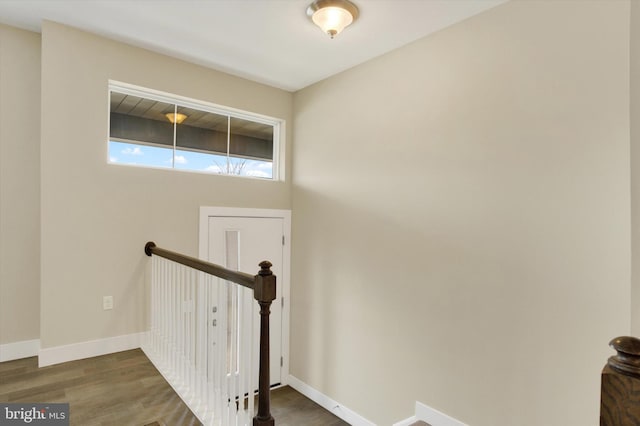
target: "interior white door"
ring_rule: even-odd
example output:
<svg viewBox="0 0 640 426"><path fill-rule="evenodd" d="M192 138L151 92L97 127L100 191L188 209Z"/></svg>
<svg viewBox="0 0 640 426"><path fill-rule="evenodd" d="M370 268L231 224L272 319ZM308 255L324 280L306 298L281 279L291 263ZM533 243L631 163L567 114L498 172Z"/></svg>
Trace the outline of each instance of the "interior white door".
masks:
<svg viewBox="0 0 640 426"><path fill-rule="evenodd" d="M265 217L245 217L209 216L209 223L208 260L213 263L254 275L260 270L259 263L265 260L272 262L272 270L276 277L281 276L283 263L283 250L284 222L283 218ZM282 285L277 285L277 296L271 306L270 325L270 381L272 385L281 383L282 331ZM258 309L256 309L256 321L258 321ZM258 337L258 327L256 327L256 340Z"/></svg>

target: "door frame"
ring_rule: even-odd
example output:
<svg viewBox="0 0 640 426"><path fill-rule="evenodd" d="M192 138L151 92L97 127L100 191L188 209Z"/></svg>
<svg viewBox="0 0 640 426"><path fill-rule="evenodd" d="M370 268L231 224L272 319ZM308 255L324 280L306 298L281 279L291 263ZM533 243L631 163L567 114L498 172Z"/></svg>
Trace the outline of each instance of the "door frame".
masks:
<svg viewBox="0 0 640 426"><path fill-rule="evenodd" d="M277 284L282 290L282 301L276 300L272 303L281 303L282 309L281 325L282 329L282 352L281 385L287 385L289 376L290 320L290 308L291 244L291 210L225 207L201 206L199 216L199 250L198 255L201 260L208 261L209 217L233 217L256 218L281 218L283 222L283 234L282 276L277 276ZM255 271L241 271L251 274L256 274L259 268L257 264Z"/></svg>

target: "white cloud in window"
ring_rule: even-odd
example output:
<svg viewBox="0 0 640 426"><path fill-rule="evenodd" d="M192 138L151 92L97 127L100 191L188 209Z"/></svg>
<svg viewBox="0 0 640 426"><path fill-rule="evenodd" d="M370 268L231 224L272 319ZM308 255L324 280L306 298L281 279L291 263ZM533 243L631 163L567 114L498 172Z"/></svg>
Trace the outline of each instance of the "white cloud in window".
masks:
<svg viewBox="0 0 640 426"><path fill-rule="evenodd" d="M118 158L116 157L110 156L109 161L109 162L114 163L118 162Z"/></svg>
<svg viewBox="0 0 640 426"><path fill-rule="evenodd" d="M187 164L188 161L184 156L180 155L176 155L174 159L176 165L177 164Z"/></svg>
<svg viewBox="0 0 640 426"><path fill-rule="evenodd" d="M222 173L223 171L221 167L215 164L213 165L211 165L206 168L205 171L213 173Z"/></svg>
<svg viewBox="0 0 640 426"><path fill-rule="evenodd" d="M268 174L262 171L258 170L249 170L246 172L246 176L257 177L264 178L268 178L272 177Z"/></svg>
<svg viewBox="0 0 640 426"><path fill-rule="evenodd" d="M132 147L128 147L121 151L122 154L129 155L144 155L141 149L138 147L130 148Z"/></svg>

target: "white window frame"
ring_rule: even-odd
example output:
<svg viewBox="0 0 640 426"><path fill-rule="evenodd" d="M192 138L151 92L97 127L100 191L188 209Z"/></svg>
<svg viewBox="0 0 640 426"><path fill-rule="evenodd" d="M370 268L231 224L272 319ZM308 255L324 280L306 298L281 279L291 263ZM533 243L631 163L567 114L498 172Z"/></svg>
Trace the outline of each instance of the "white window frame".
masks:
<svg viewBox="0 0 640 426"><path fill-rule="evenodd" d="M284 146L285 128L285 120L246 111L209 102L186 97L113 80L108 80L108 115L107 126L108 130L107 143L107 163L113 165L147 168L154 168L162 170L197 173L215 176L232 176L242 178L258 179L264 181L284 181L284 175L280 160L283 155L280 148ZM273 126L273 144L272 179L221 173L210 173L191 170L176 169L172 164L172 168L162 167L144 166L112 162L109 157L108 146L110 139L111 91L120 93L194 109L225 116ZM127 143L136 143L136 141L126 141L118 140ZM176 148L174 139L174 153Z"/></svg>

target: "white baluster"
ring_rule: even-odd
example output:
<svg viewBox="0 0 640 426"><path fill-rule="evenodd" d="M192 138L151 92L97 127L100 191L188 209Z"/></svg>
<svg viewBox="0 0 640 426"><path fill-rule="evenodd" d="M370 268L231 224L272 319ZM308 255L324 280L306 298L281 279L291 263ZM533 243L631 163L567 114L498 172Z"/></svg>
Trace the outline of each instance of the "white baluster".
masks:
<svg viewBox="0 0 640 426"><path fill-rule="evenodd" d="M149 357L204 424L221 426L236 425L250 426L255 412L255 397L254 392L257 388L257 359L252 355L257 353L256 325L257 311L252 291L234 284L153 255L151 269L149 331L146 336L143 348Z"/></svg>

